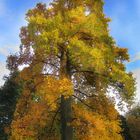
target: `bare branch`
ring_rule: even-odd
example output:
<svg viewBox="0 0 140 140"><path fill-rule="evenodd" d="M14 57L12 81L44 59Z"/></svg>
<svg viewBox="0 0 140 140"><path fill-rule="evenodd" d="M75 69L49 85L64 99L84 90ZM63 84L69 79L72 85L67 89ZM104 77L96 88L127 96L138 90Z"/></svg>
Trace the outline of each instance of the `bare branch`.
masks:
<svg viewBox="0 0 140 140"><path fill-rule="evenodd" d="M89 97L95 97L97 95L88 95L85 93L77 89L74 89L74 91L84 95L84 96Z"/></svg>
<svg viewBox="0 0 140 140"><path fill-rule="evenodd" d="M89 108L93 110L94 110L96 109L92 107L87 104L81 99L78 97L74 95L72 96L74 97L80 101L82 103Z"/></svg>
<svg viewBox="0 0 140 140"><path fill-rule="evenodd" d="M59 113L60 109L60 106L55 113L52 119L52 123L50 128L49 133L53 132L52 131L53 126L58 113Z"/></svg>

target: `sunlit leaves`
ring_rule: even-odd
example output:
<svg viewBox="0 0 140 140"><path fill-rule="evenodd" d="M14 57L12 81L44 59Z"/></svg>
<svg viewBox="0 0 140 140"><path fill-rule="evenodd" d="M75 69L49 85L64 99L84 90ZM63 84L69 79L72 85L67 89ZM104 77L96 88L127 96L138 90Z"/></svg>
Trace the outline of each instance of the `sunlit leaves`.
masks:
<svg viewBox="0 0 140 140"><path fill-rule="evenodd" d="M22 95L18 102L15 113L15 116L11 126L11 139L17 140L20 139L35 139L48 139L52 140L60 138L61 133L62 120L59 119L65 109L67 111L63 114L73 116L66 122L66 126L71 125L74 129L75 137L79 140L113 140L111 139L121 140L122 138L120 134L120 123L117 117L118 114L114 107L113 101L108 99L106 96L107 91L109 87L113 88L122 100L128 103L133 100L134 93L135 89L134 85L135 83L132 74L127 73L124 62L129 60L127 49L117 47L114 40L109 34L108 24L109 20L103 13L103 4L102 0L78 0L55 0L49 8L42 4L38 4L34 9L28 11L26 18L28 22L27 26L21 29L21 47L20 54L17 61L18 65L28 64L28 67L23 69L20 73L19 81L22 81L24 87ZM62 98L63 96L66 103L62 110L60 112L60 107L62 103ZM71 103L73 106L73 111L70 110ZM67 99L71 99L71 102L67 103Z"/></svg>
<svg viewBox="0 0 140 140"><path fill-rule="evenodd" d="M58 80L52 77L47 77L49 78L45 78L43 83L37 88L37 95L42 99L46 100L46 102L49 106L50 103L52 108L53 107L55 110L56 108L56 100L62 96L60 95L64 95L65 97L66 98L67 98L73 94L73 86L71 82L72 81L70 81L66 78L65 78Z"/></svg>
<svg viewBox="0 0 140 140"><path fill-rule="evenodd" d="M105 68L104 60L103 56L102 47L101 49L97 48L93 48L89 46L82 41L78 40L77 38L73 38L70 43L69 49L70 49L71 54L71 58L73 62L74 63L78 63L74 65L78 65L80 66L81 64L81 69L85 70L89 70L94 71L94 70L100 73L101 70L102 72Z"/></svg>
<svg viewBox="0 0 140 140"><path fill-rule="evenodd" d="M122 140L122 139L121 135L117 134L121 131L121 128L119 126L119 119L118 121L116 116L115 119L107 119L103 114L99 114L91 111L87 109L82 107L83 106L76 106L74 107L75 115L76 115L74 120L73 125L76 131L75 130L76 136L75 136L78 140L82 139L89 140L100 140L98 139L105 140L110 140L114 139L118 140Z"/></svg>

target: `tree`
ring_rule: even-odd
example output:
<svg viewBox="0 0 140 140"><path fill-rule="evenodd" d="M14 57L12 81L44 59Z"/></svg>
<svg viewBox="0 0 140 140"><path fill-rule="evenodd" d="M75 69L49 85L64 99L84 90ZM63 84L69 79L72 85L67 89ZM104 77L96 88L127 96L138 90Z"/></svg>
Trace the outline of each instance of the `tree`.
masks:
<svg viewBox="0 0 140 140"><path fill-rule="evenodd" d="M128 126L128 124L125 117L121 115L120 114L121 124L122 132L121 133L124 139L125 140L132 140L131 133L130 135L130 130Z"/></svg>
<svg viewBox="0 0 140 140"><path fill-rule="evenodd" d="M135 106L130 110L129 111L126 115L126 119L130 132L132 139L133 140L138 140L140 137L140 126L139 128L140 124L140 106L138 105L136 106Z"/></svg>
<svg viewBox="0 0 140 140"><path fill-rule="evenodd" d="M110 119L106 120L107 116L95 111L98 106L94 102L96 98L100 101L100 97L104 101L104 97L110 87L117 91L117 93L121 99L129 104L132 102L134 96L135 86L134 87L135 82L131 73L127 73L124 62L129 60L129 56L126 48L121 48L116 45L114 39L109 35L108 22L110 21L103 13L103 4L102 0L54 0L48 8L43 4L38 3L35 8L28 11L26 18L28 25L21 28L21 32L20 36L21 40L20 52L14 64L23 65L29 65L21 71L19 80L22 80L24 86L22 95L17 105L14 119L11 126L12 128L12 132L11 139L45 139L46 137L52 139L59 139L59 136L63 140L82 139L78 134L82 134L83 138L88 140L97 139L112 139L112 136L120 140L121 138L118 134L120 129L112 126L119 126L119 121L115 118L111 123ZM95 135L94 127L97 127L99 136ZM96 102L99 106L103 107L103 106ZM104 109L101 109L104 113Z"/></svg>
<svg viewBox="0 0 140 140"><path fill-rule="evenodd" d="M4 85L0 88L0 138L1 140L5 140L9 137L7 137L10 132L10 125L12 121L14 112L15 110L16 104L21 92L21 88L22 90L20 83L17 83L16 80L17 76L18 78L18 73L19 72L15 71L11 73L10 74L8 77L5 77L5 81Z"/></svg>

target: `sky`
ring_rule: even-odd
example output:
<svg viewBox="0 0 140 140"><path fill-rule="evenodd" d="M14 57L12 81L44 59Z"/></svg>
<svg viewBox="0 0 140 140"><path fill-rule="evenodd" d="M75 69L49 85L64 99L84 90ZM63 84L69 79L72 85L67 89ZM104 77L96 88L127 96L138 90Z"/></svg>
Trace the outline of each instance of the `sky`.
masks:
<svg viewBox="0 0 140 140"><path fill-rule="evenodd" d="M117 45L118 45L122 47L128 48L129 53L131 58L130 62L126 64L127 68L127 71L131 71L133 72L136 79L137 85L137 95L136 97L137 101L140 100L140 49L139 45L140 37L140 0L105 0L104 11L106 15L112 19L112 20L109 25L110 30L110 34L113 36L116 41ZM51 0L0 0L0 84L1 86L4 82L2 77L8 74L8 70L6 68L6 57L10 54L17 52L20 44L20 40L19 36L20 28L25 25L26 25L25 16L26 13L28 9L32 8L39 2L43 2L48 4Z"/></svg>

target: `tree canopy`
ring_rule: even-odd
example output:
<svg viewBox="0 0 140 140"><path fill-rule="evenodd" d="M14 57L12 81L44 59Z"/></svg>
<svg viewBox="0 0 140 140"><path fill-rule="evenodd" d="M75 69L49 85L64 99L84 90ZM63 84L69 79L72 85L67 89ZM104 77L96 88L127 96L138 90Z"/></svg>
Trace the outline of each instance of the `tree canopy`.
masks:
<svg viewBox="0 0 140 140"><path fill-rule="evenodd" d="M138 140L140 137L140 126L139 128L140 124L140 105L138 105L140 104L136 105L130 109L126 115L126 121L129 128L132 139L133 140Z"/></svg>
<svg viewBox="0 0 140 140"><path fill-rule="evenodd" d="M2 140L6 140L9 132L10 132L10 125L12 121L14 112L16 107L16 104L22 90L21 84L16 82L16 78L18 77L18 71L17 73L16 71L12 73L8 76L10 77L5 77L5 83L0 89L0 139Z"/></svg>
<svg viewBox="0 0 140 140"><path fill-rule="evenodd" d="M19 54L9 58L9 62L8 65L11 70L16 69L20 66L25 65L27 66L20 72L18 80L23 84L23 91L18 101L11 126L11 131L10 140L44 140L48 139L53 140L55 139L70 140L74 139L79 140L83 139L84 140L122 140L120 124L117 111L114 109L114 105L111 99L106 96L109 88L113 89L119 98L129 104L131 104L133 100L135 91L135 81L131 73L126 72L125 62L129 60L129 56L126 48L122 48L116 45L114 40L109 33L108 23L110 19L106 17L103 11L103 0L54 0L47 8L45 4L38 3L35 8L29 10L26 15L27 26L21 28L20 39L21 37L21 44Z"/></svg>

